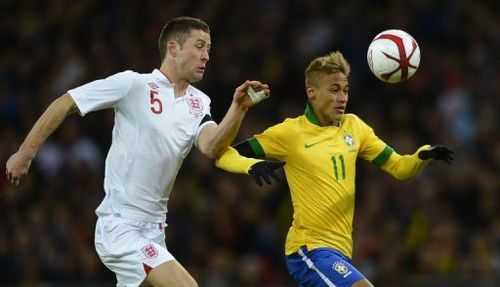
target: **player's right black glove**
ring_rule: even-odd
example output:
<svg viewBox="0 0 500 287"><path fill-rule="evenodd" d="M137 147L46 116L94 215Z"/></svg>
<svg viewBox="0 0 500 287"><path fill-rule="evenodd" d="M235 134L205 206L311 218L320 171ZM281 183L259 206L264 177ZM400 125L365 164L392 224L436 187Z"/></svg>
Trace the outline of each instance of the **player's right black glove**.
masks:
<svg viewBox="0 0 500 287"><path fill-rule="evenodd" d="M285 162L280 161L276 161L264 160L254 164L250 167L249 174L260 187L263 183L262 180L264 180L267 184L271 184L271 177L276 181L280 181L279 177L276 173L275 170L285 165Z"/></svg>
<svg viewBox="0 0 500 287"><path fill-rule="evenodd" d="M431 145L430 149L421 151L418 153L418 157L423 160L433 159L436 160L443 160L449 164L454 158L454 151L442 145Z"/></svg>

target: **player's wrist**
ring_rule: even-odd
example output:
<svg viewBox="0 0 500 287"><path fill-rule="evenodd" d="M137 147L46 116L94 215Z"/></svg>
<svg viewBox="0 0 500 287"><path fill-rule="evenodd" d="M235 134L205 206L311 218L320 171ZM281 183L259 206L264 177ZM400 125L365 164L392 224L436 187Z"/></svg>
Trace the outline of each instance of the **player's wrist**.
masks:
<svg viewBox="0 0 500 287"><path fill-rule="evenodd" d="M249 107L244 104L234 100L232 103L232 107L236 112L244 114L248 111Z"/></svg>
<svg viewBox="0 0 500 287"><path fill-rule="evenodd" d="M32 146L23 144L24 145L21 145L17 153L19 157L20 157L24 160L33 160L35 157L37 153L38 149Z"/></svg>
<svg viewBox="0 0 500 287"><path fill-rule="evenodd" d="M421 160L425 160L423 161L430 160L432 159L428 157L428 152L430 151L431 147L431 146L427 144L428 145L424 145L417 149L417 150L414 155L418 155L416 156Z"/></svg>

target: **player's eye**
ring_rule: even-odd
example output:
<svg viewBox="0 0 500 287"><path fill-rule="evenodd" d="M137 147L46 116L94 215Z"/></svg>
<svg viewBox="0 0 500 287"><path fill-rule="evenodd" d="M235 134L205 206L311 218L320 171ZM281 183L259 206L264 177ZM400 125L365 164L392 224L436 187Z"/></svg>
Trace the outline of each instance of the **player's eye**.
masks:
<svg viewBox="0 0 500 287"><path fill-rule="evenodd" d="M332 88L331 87L330 92L335 93L339 92L341 90L339 88L335 87L336 88Z"/></svg>
<svg viewBox="0 0 500 287"><path fill-rule="evenodd" d="M209 55L211 50L209 49L212 48L208 45L203 44L205 43L200 43L195 46L198 50L200 50L206 49L206 50Z"/></svg>

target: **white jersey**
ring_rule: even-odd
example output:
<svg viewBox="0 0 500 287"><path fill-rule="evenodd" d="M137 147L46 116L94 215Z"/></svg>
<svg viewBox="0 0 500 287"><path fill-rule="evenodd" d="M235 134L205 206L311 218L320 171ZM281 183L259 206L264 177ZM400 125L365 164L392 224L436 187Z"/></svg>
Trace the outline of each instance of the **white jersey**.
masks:
<svg viewBox="0 0 500 287"><path fill-rule="evenodd" d="M104 184L105 198L96 211L98 216L114 214L127 219L145 222L166 222L167 202L177 174L185 157L187 156L203 127L208 124L215 124L210 115L210 98L198 89L189 86L185 95L176 99L174 93L174 85L156 68L151 74L141 74L131 71L125 71L101 80L97 80L68 91L75 102L82 116L89 112L113 107L115 111L115 121L112 136L112 143L106 159Z"/></svg>

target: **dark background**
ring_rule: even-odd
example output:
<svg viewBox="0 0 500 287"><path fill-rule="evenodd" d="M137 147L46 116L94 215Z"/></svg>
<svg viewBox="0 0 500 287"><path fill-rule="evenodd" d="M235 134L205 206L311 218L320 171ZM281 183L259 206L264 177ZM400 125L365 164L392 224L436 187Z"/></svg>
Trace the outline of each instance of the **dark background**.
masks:
<svg viewBox="0 0 500 287"><path fill-rule="evenodd" d="M403 182L397 181L364 160L358 163L356 212L354 230L354 263L373 282L380 286L498 286L500 279L500 135L499 131L500 77L500 1L439 1L423 0L401 1L280 1L276 0L244 1L79 1L61 0L39 1L5 1L0 1L0 157L4 170L6 160L18 147L36 120L50 103L69 89L126 69L147 73L160 65L157 39L162 26L173 17L184 15L203 18L211 27L212 51L205 78L195 85L212 97L212 114L217 121L221 120L230 103L234 89L246 79L257 79L269 83L273 96L249 111L236 140L242 140L286 118L302 114L305 106L303 72L309 60L339 49L351 64L349 111L358 115L373 127L379 136L401 153L411 153L425 143L442 143L456 150L456 160L451 166L441 162L431 165L415 178ZM0 180L0 286L114 286L114 276L99 260L94 250L93 235L96 217L94 211L104 194L102 187L104 158L110 143L114 112L110 110L90 114L83 119L76 115L70 116L40 151L23 183L18 188L7 184L3 171ZM246 176L229 174L216 169L213 163L193 150L180 172L169 203L167 245L174 255L203 286L296 286L286 271L283 252L285 236L291 222L292 213L288 189L284 182L260 189ZM374 35L388 28L402 29L412 34L419 44L422 58L418 72L407 82L393 85L380 82L370 72L366 63L366 50Z"/></svg>

